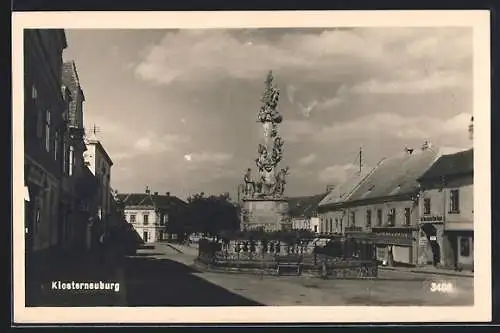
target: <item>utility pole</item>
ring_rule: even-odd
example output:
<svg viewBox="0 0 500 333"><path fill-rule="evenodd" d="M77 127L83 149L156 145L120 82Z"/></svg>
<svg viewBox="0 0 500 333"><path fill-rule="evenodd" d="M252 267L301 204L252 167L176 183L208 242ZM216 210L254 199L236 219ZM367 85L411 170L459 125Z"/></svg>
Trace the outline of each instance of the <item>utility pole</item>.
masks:
<svg viewBox="0 0 500 333"><path fill-rule="evenodd" d="M359 172L361 175L362 169L362 147L360 147L359 154Z"/></svg>

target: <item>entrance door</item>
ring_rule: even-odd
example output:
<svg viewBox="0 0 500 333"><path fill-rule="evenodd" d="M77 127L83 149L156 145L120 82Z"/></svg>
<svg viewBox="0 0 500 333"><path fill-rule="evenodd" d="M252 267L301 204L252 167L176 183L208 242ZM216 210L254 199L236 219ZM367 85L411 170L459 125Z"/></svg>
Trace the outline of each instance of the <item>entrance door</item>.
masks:
<svg viewBox="0 0 500 333"><path fill-rule="evenodd" d="M433 265L437 265L440 263L441 259L441 250L438 242L437 235L437 230L435 226L431 224L423 224L422 229L426 235L427 238L429 242L432 252L432 257L433 255L432 261Z"/></svg>
<svg viewBox="0 0 500 333"><path fill-rule="evenodd" d="M143 239L146 244L148 241L148 237L149 235L147 231L144 231L143 234Z"/></svg>

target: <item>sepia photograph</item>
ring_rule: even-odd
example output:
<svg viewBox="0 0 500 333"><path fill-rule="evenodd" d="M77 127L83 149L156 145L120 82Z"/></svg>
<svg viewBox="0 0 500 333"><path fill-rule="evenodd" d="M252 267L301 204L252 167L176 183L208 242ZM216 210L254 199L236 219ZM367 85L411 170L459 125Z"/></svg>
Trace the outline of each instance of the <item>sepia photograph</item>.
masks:
<svg viewBox="0 0 500 333"><path fill-rule="evenodd" d="M491 315L489 33L489 11L448 11L368 12L357 13L320 12L118 13L16 13L13 17L14 212L13 216L14 318L22 322L184 322L324 322L463 321L487 320Z"/></svg>

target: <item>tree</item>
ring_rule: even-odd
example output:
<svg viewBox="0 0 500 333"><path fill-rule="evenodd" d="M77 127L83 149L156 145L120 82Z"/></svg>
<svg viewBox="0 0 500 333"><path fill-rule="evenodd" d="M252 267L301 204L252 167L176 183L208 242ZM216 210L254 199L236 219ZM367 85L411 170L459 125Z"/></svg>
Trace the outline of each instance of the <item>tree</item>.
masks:
<svg viewBox="0 0 500 333"><path fill-rule="evenodd" d="M189 232L200 232L215 237L218 237L222 230L231 231L239 230L239 222L238 209L230 200L229 193L206 196L202 191L201 193L193 195L188 198L187 219L187 226L189 226Z"/></svg>

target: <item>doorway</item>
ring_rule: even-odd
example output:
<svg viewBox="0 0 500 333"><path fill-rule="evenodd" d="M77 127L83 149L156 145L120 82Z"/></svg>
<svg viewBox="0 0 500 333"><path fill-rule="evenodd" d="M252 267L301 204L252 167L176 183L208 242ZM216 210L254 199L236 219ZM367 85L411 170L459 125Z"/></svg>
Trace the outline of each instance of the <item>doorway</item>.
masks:
<svg viewBox="0 0 500 333"><path fill-rule="evenodd" d="M435 267L436 266L440 263L441 259L441 251L437 237L437 230L435 226L431 224L424 224L421 228L422 230L425 234L430 246L432 253L432 263Z"/></svg>

